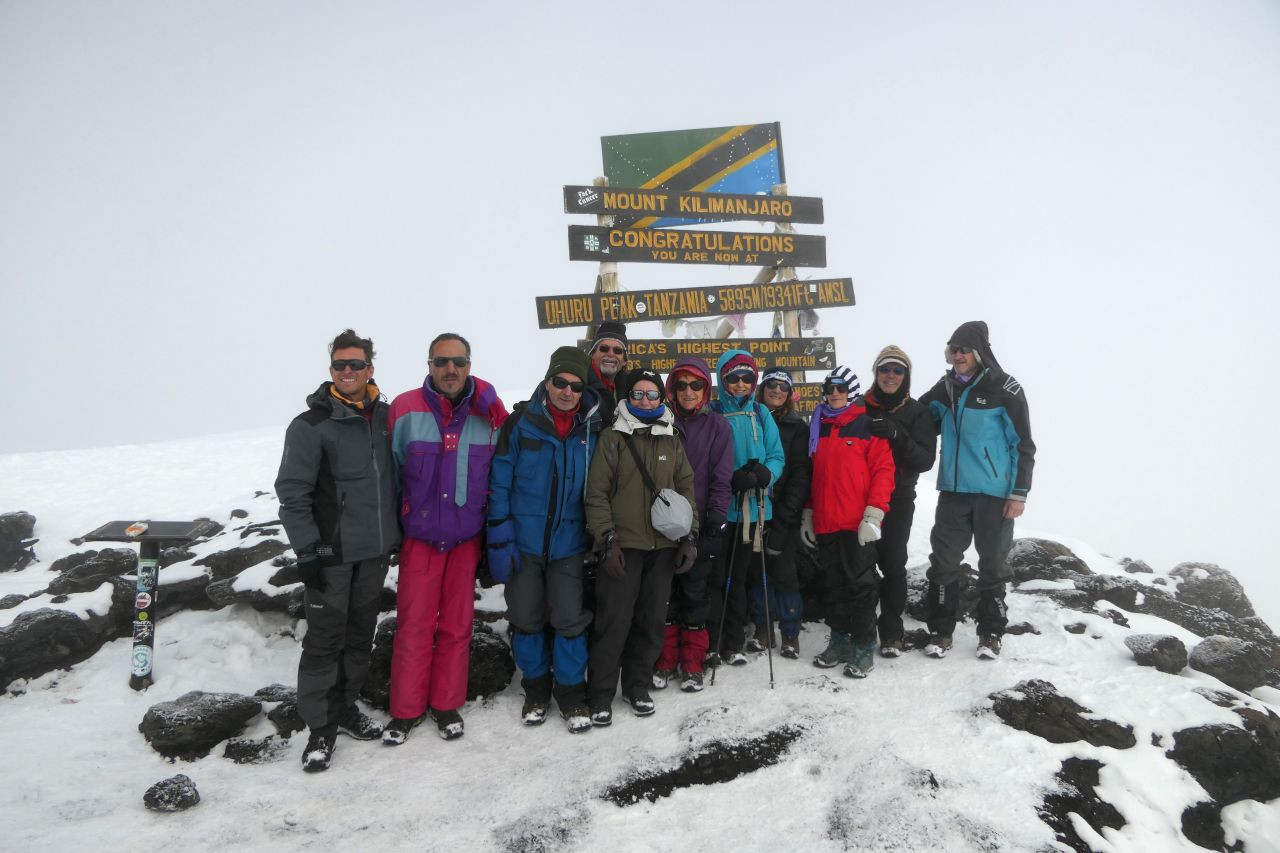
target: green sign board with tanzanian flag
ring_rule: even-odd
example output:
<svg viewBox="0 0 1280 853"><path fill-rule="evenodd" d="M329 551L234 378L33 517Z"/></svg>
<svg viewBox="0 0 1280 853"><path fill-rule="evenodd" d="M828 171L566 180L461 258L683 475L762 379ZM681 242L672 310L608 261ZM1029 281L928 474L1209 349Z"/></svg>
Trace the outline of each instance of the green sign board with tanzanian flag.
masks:
<svg viewBox="0 0 1280 853"><path fill-rule="evenodd" d="M780 123L771 123L608 136L601 138L604 172L610 187L618 187L748 195L770 194L774 186L785 182ZM618 227L662 227L694 223L704 217L683 217L641 212L616 216L614 224Z"/></svg>

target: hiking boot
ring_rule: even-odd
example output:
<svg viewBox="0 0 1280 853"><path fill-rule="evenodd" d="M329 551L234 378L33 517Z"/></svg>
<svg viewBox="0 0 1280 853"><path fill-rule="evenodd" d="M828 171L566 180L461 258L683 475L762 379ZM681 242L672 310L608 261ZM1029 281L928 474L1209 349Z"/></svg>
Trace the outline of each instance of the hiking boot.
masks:
<svg viewBox="0 0 1280 853"><path fill-rule="evenodd" d="M590 721L593 727L607 727L611 725L612 719L612 712L609 706L593 707L590 712Z"/></svg>
<svg viewBox="0 0 1280 853"><path fill-rule="evenodd" d="M687 672L684 676L680 686L682 691L687 693L700 692L703 688L703 672Z"/></svg>
<svg viewBox="0 0 1280 853"><path fill-rule="evenodd" d="M990 660L994 660L1000 655L1001 649L1001 636L987 634L979 636L979 641L977 649L977 657L981 659Z"/></svg>
<svg viewBox="0 0 1280 853"><path fill-rule="evenodd" d="M591 730L593 723L590 710L584 705L573 705L569 707L561 709L561 716L566 722L568 731L573 734L583 733Z"/></svg>
<svg viewBox="0 0 1280 853"><path fill-rule="evenodd" d="M337 725L338 732L345 734L355 739L364 741L378 739L384 728L378 723L366 715L353 705L339 721Z"/></svg>
<svg viewBox="0 0 1280 853"><path fill-rule="evenodd" d="M903 641L900 639L882 641L880 645L880 656L886 658L895 658L900 656L904 650Z"/></svg>
<svg viewBox="0 0 1280 853"><path fill-rule="evenodd" d="M874 643L862 645L853 645L850 658L843 671L844 676L852 678L865 678L874 667L875 655L875 647Z"/></svg>
<svg viewBox="0 0 1280 853"><path fill-rule="evenodd" d="M814 665L820 668L833 668L849 661L852 651L852 641L848 634L832 630L829 639L827 647L813 659Z"/></svg>
<svg viewBox="0 0 1280 853"><path fill-rule="evenodd" d="M655 712L656 708L655 704L649 695L644 691L637 691L631 695L623 694L623 699L631 705L636 716L644 717L651 715Z"/></svg>
<svg viewBox="0 0 1280 853"><path fill-rule="evenodd" d="M431 709L431 714L436 723L439 736L446 740L454 740L462 737L464 733L464 725L463 720L457 710L450 710L446 711Z"/></svg>
<svg viewBox="0 0 1280 853"><path fill-rule="evenodd" d="M302 756L302 765L305 772L318 772L328 769L336 744L336 737L332 735L326 736L314 732L310 735Z"/></svg>
<svg viewBox="0 0 1280 853"><path fill-rule="evenodd" d="M924 652L927 656L935 658L943 658L951 650L953 643L952 637L949 635L931 634L928 643L924 648Z"/></svg>
<svg viewBox="0 0 1280 853"><path fill-rule="evenodd" d="M723 653L723 662L732 666L742 666L747 664L749 660L745 654L741 651L727 651Z"/></svg>
<svg viewBox="0 0 1280 853"><path fill-rule="evenodd" d="M548 710L548 703L535 698L526 698L522 708L522 720L525 726L535 726L540 725L545 721Z"/></svg>
<svg viewBox="0 0 1280 853"><path fill-rule="evenodd" d="M799 644L798 635L791 635L783 634L781 644L781 657L789 659L799 659Z"/></svg>
<svg viewBox="0 0 1280 853"><path fill-rule="evenodd" d="M658 690L665 689L670 681L676 680L676 671L673 669L660 669L653 672L652 679L652 683L653 689Z"/></svg>
<svg viewBox="0 0 1280 853"><path fill-rule="evenodd" d="M704 668L711 669L718 668L722 662L720 655L716 652L710 650L704 658Z"/></svg>
<svg viewBox="0 0 1280 853"><path fill-rule="evenodd" d="M767 648L772 648L777 646L776 638L771 630L766 629L762 626L756 630L755 635L746 641L746 651L754 653L761 653L766 652Z"/></svg>
<svg viewBox="0 0 1280 853"><path fill-rule="evenodd" d="M403 744L407 739L412 729L420 723L423 717L419 716L415 718L392 718L382 730L382 741L384 745L391 746Z"/></svg>

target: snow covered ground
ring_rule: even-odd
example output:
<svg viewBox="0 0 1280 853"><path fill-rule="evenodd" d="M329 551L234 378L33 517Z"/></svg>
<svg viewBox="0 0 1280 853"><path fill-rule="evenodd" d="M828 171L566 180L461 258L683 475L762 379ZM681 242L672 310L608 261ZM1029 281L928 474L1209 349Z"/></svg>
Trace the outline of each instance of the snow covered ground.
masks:
<svg viewBox="0 0 1280 853"><path fill-rule="evenodd" d="M249 693L274 682L293 685L299 649L294 620L241 607L179 614L157 624L156 684L143 695L127 688L130 640L115 640L83 664L30 681L20 693L0 696L0 849L180 849L523 850L1058 850L1036 811L1064 757L1081 755L1104 762L1099 793L1124 814L1126 826L1099 836L1078 820L1080 835L1107 851L1199 850L1177 832L1182 810L1208 796L1190 776L1164 757L1174 731L1201 723L1238 723L1236 715L1191 691L1198 685L1230 690L1214 678L1189 670L1176 677L1135 665L1122 640L1129 631L1104 618L1063 610L1042 595L1009 595L1010 622L1031 622L1041 633L1008 637L999 662L977 661L971 624L960 627L953 655L939 662L915 653L878 662L870 678L857 683L808 663L825 642L825 629L812 623L802 635L802 660L773 659L777 687L769 690L766 660L726 671L702 694L656 691L657 715L640 720L617 700L613 727L571 737L555 716L539 729L520 726L518 682L492 700L465 707L466 737L446 744L424 727L397 749L340 738L331 770L311 776L300 771L301 735L276 762L238 766L215 751L201 761L171 763L153 751L136 729L147 707L193 690ZM0 456L0 511L26 510L37 516L39 564L0 576L0 593L32 593L53 578L47 567L57 558L81 549L67 541L115 518L185 519L205 516L226 523L232 509L247 509L249 523L276 518L273 482L283 430L264 430L144 446ZM780 762L724 783L677 789L671 796L622 807L601 798L602 791L642 770L675 766L682 756L714 740L757 735L787 724L804 730ZM1126 751L1077 743L1057 745L1008 727L991 713L989 695L1029 678L1045 679L1101 717L1133 726L1138 745ZM1224 810L1227 840L1241 839L1250 851L1280 850L1280 803L1249 802ZM199 785L201 805L179 814L152 814L140 802L148 785L181 772ZM924 563L934 499L931 482L922 481L909 565ZM1121 572L1115 561L1068 537L1019 528L1018 535L1051 538L1069 547L1096 572ZM1128 614L1133 631L1167 632L1193 644L1195 636L1155 617ZM67 605L86 612L107 606L91 592L75 596ZM1280 710L1280 692L1261 687L1250 702ZM261 738L274 729L260 716L244 734ZM1085 634L1066 633L1064 624L1085 622ZM0 611L1 628L21 610Z"/></svg>

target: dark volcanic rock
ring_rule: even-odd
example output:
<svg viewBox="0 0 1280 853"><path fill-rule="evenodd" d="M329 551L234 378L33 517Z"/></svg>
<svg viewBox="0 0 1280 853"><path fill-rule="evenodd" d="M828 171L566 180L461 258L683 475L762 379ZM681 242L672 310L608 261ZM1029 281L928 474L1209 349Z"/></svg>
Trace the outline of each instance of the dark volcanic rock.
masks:
<svg viewBox="0 0 1280 853"><path fill-rule="evenodd" d="M17 615L10 625L0 629L0 688L17 678L34 678L55 669L69 667L92 656L108 638L109 632L105 619L85 620L68 611L54 608L42 608Z"/></svg>
<svg viewBox="0 0 1280 853"><path fill-rule="evenodd" d="M1237 617L1250 617L1255 615L1254 609L1241 584L1230 572L1214 564L1188 562L1177 565L1169 574L1182 580L1175 594L1179 601L1197 606L1220 610Z"/></svg>
<svg viewBox="0 0 1280 853"><path fill-rule="evenodd" d="M1153 570L1150 565L1140 560L1135 560L1128 558L1122 558L1120 563L1126 573L1135 574L1153 574Z"/></svg>
<svg viewBox="0 0 1280 853"><path fill-rule="evenodd" d="M1244 640L1223 636L1209 636L1192 649L1189 660L1190 666L1199 671L1212 675L1232 687L1245 693L1270 682L1275 661L1274 651Z"/></svg>
<svg viewBox="0 0 1280 853"><path fill-rule="evenodd" d="M205 595L217 608L237 604L247 604L260 612L286 612L290 601L290 590L283 589L274 594L260 589L234 590L235 577L210 582L205 590Z"/></svg>
<svg viewBox="0 0 1280 853"><path fill-rule="evenodd" d="M1013 582L1018 583L1031 580L1075 580L1080 577L1094 574L1087 565L1065 546L1050 540L1031 538L1022 538L1014 541L1008 556L1008 564L1013 573Z"/></svg>
<svg viewBox="0 0 1280 853"><path fill-rule="evenodd" d="M245 510L237 508L238 509L233 509L230 513L230 518L235 519L242 519L248 517L248 512Z"/></svg>
<svg viewBox="0 0 1280 853"><path fill-rule="evenodd" d="M196 561L195 565L209 567L213 580L222 580L234 577L246 568L271 559L287 551L288 546L276 540L269 539L244 548L235 548L214 553Z"/></svg>
<svg viewBox="0 0 1280 853"><path fill-rule="evenodd" d="M287 741L279 740L273 735L269 735L260 740L256 740L245 738L233 738L227 741L222 757L230 759L238 764L256 764L279 759L282 751L288 748Z"/></svg>
<svg viewBox="0 0 1280 853"><path fill-rule="evenodd" d="M159 567L164 568L177 563L193 559L196 553L182 546L174 546L163 549L160 554Z"/></svg>
<svg viewBox="0 0 1280 853"><path fill-rule="evenodd" d="M173 701L159 703L149 708L138 728L154 749L167 757L190 759L203 757L218 743L238 733L250 719L261 711L262 705L257 700L239 694L192 691Z"/></svg>
<svg viewBox="0 0 1280 853"><path fill-rule="evenodd" d="M33 515L24 511L0 513L0 571L18 570L37 560L32 546L39 540L33 538L36 519Z"/></svg>
<svg viewBox="0 0 1280 853"><path fill-rule="evenodd" d="M1069 633L1079 635L1084 634L1088 627L1083 623L1077 622L1075 623L1071 623L1064 626L1064 630Z"/></svg>
<svg viewBox="0 0 1280 853"><path fill-rule="evenodd" d="M510 648L489 625L473 620L473 633L470 648L467 694L467 700L471 701L499 693L509 685L515 672L515 665ZM396 616L383 618L376 631L369 673L361 693L362 698L375 708L385 710L389 709L389 694L391 662L396 626Z"/></svg>
<svg viewBox="0 0 1280 853"><path fill-rule="evenodd" d="M100 551L77 554L54 563L53 568L63 565L62 573L50 583L46 591L53 596L96 589L103 581L135 572L138 561L137 552L128 548L110 548Z"/></svg>
<svg viewBox="0 0 1280 853"><path fill-rule="evenodd" d="M202 573L186 579L167 583L163 569L159 576L160 584L153 607L159 620L182 610L212 610L215 606L205 593L210 582L209 575Z"/></svg>
<svg viewBox="0 0 1280 853"><path fill-rule="evenodd" d="M293 733L301 731L308 728L298 712L295 699L288 699L279 703L267 713L267 718L275 727L280 737L288 739Z"/></svg>
<svg viewBox="0 0 1280 853"><path fill-rule="evenodd" d="M1127 636L1124 641L1133 654L1135 661L1141 665L1154 667L1165 673L1177 674L1187 665L1188 657L1184 644L1173 636L1141 633Z"/></svg>
<svg viewBox="0 0 1280 853"><path fill-rule="evenodd" d="M280 534L281 523L278 519L268 522L259 522L246 525L239 535L242 540L251 535L256 535L260 537L272 536L276 536Z"/></svg>
<svg viewBox="0 0 1280 853"><path fill-rule="evenodd" d="M1042 807L1037 810L1041 817L1054 831L1057 839L1079 853L1092 853L1092 848L1081 839L1072 824L1071 813L1078 815L1100 834L1104 827L1119 829L1127 823L1113 805L1099 798L1095 790L1100 781L1099 772L1103 765L1097 760L1072 757L1064 760L1056 778L1060 790L1045 796Z"/></svg>
<svg viewBox="0 0 1280 853"><path fill-rule="evenodd" d="M156 783L145 792L143 799L146 808L154 811L173 812L187 809L199 803L200 797L194 782L184 774L179 774Z"/></svg>
<svg viewBox="0 0 1280 853"><path fill-rule="evenodd" d="M1174 748L1165 754L1193 776L1215 802L1197 804L1183 812L1183 833L1197 844L1223 850L1219 813L1221 808L1244 799L1251 799L1264 802L1280 797L1280 716L1248 707L1234 709L1243 722L1241 727L1221 724L1196 727L1174 732Z"/></svg>
<svg viewBox="0 0 1280 853"><path fill-rule="evenodd" d="M1013 688L990 695L995 713L1009 726L1038 736L1055 743L1065 743L1083 740L1096 746L1108 746L1123 750L1137 743L1130 726L1122 726L1109 720L1094 720L1083 718L1082 713L1093 713L1068 697L1062 696L1051 683L1037 679L1021 682Z"/></svg>
<svg viewBox="0 0 1280 853"><path fill-rule="evenodd" d="M8 594L0 598L0 610L11 609L27 599L27 596L19 594Z"/></svg>
<svg viewBox="0 0 1280 853"><path fill-rule="evenodd" d="M296 701L296 688L278 683L274 683L255 691L254 698L264 702L273 702Z"/></svg>
<svg viewBox="0 0 1280 853"><path fill-rule="evenodd" d="M1005 633L1011 635L1022 635L1027 634L1040 635L1040 631L1036 627L1029 623L1025 622L1013 623L1006 626Z"/></svg>

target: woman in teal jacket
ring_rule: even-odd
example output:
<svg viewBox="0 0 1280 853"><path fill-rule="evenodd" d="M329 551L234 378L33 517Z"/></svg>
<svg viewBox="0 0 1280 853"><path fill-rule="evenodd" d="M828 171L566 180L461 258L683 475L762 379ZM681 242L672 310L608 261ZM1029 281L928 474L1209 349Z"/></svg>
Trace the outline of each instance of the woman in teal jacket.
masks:
<svg viewBox="0 0 1280 853"><path fill-rule="evenodd" d="M747 590L752 572L755 584L760 584L760 563L753 559L752 543L757 527L772 518L771 487L782 474L785 456L778 429L768 409L753 398L759 371L755 360L746 350L734 349L723 353L716 364L720 396L711 406L729 421L733 438L735 470L730 483L734 493L728 512L730 542L725 545L724 554L732 554L731 564L719 560L708 578L712 620L712 664L723 660L734 665L746 664L747 659L743 652L747 619ZM758 505L757 494L763 490L763 507ZM721 631L719 617L724 623Z"/></svg>

